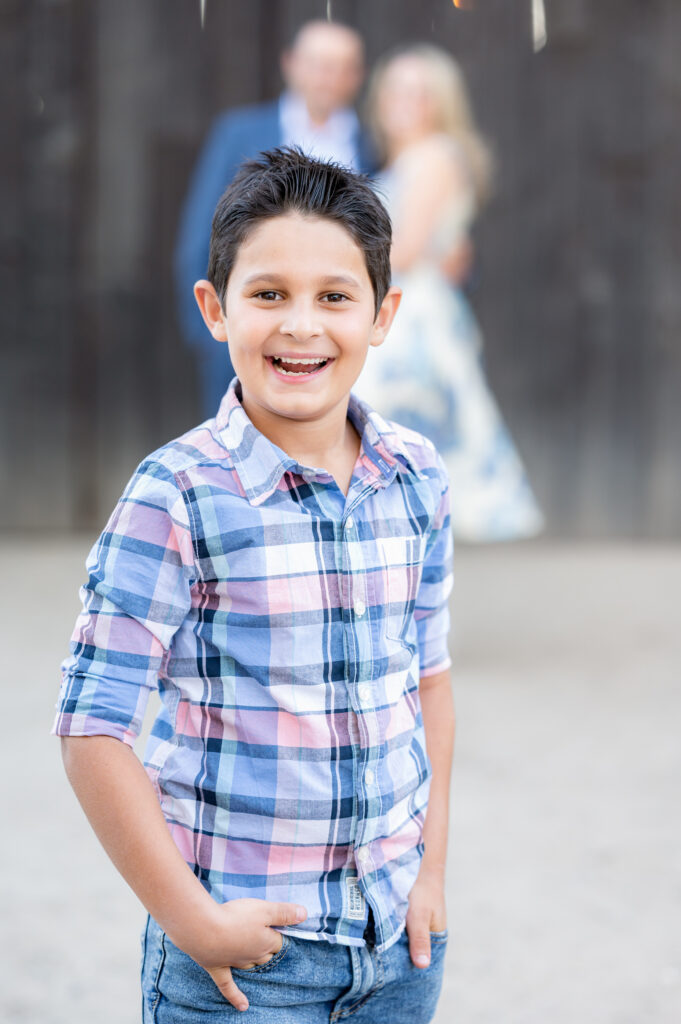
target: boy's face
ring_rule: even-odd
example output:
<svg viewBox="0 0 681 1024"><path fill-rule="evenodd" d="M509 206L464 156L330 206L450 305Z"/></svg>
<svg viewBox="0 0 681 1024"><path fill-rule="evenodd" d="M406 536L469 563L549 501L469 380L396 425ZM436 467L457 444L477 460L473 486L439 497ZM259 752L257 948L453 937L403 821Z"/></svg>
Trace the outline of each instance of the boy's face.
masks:
<svg viewBox="0 0 681 1024"><path fill-rule="evenodd" d="M266 421L270 430L290 420L320 423L334 411L345 418L349 394L363 366L369 346L382 344L399 303L400 290L391 288L376 316L374 293L362 251L344 226L328 218L287 214L259 222L241 245L229 277L223 310L206 299L207 282L198 283L195 293L214 338L228 341L231 360L241 383L244 408L256 426Z"/></svg>

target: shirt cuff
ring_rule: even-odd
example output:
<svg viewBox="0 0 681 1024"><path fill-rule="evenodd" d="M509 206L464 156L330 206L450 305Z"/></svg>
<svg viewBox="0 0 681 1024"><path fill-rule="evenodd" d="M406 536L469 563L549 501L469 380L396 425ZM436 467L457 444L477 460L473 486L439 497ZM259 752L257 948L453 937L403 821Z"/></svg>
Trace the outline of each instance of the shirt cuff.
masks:
<svg viewBox="0 0 681 1024"><path fill-rule="evenodd" d="M452 664L452 659L448 655L445 659L433 666L430 666L426 668L420 669L419 676L421 678L425 678L444 671L450 668Z"/></svg>
<svg viewBox="0 0 681 1024"><path fill-rule="evenodd" d="M104 719L81 714L57 713L51 732L52 735L82 737L103 735L116 738L132 748L137 738L137 733Z"/></svg>

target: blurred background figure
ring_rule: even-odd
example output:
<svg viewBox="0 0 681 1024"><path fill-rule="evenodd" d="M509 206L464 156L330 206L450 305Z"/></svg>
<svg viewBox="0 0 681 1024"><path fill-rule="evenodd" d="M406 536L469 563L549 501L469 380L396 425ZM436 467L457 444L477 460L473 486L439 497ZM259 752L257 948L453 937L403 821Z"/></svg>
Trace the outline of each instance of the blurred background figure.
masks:
<svg viewBox="0 0 681 1024"><path fill-rule="evenodd" d="M371 350L356 390L387 417L421 432L433 441L444 459L451 478L454 532L461 540L494 541L532 536L542 528L542 517L527 481L525 472L487 384L481 362L481 335L465 296L452 278L468 262L470 226L490 187L490 156L476 129L462 75L454 59L438 48L425 44L403 48L379 63L372 77L369 95L369 116L385 167L378 180L393 219L394 238L392 261L395 282L403 288L402 304L387 341L381 348Z"/></svg>
<svg viewBox="0 0 681 1024"><path fill-rule="evenodd" d="M177 292L181 325L186 342L197 350L202 413L212 417L233 374L227 347L217 344L206 329L193 297L193 284L206 274L211 222L218 199L232 179L241 160L280 145L297 144L307 152L365 171L372 169L371 151L353 106L364 77L364 56L362 39L357 31L338 23L311 20L298 30L289 49L281 55L281 69L286 88L278 100L228 111L217 118L202 148L181 215L175 265Z"/></svg>

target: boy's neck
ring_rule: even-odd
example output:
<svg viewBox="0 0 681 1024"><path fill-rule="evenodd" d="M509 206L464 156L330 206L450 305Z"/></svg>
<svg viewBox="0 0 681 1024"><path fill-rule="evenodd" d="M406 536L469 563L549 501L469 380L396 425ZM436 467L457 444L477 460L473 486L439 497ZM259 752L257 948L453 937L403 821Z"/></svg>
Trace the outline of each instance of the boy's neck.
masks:
<svg viewBox="0 0 681 1024"><path fill-rule="evenodd" d="M332 410L321 420L310 422L303 420L285 419L272 415L260 407L254 407L246 400L242 404L253 425L266 437L302 466L326 470L336 481L343 492L347 494L353 471L361 446L360 438L347 414L347 403Z"/></svg>

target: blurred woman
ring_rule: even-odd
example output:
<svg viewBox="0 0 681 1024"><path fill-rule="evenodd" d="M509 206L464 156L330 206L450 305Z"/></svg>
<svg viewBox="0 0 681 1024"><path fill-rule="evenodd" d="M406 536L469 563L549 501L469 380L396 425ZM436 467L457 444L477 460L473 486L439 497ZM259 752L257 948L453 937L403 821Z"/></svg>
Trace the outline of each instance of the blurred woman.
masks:
<svg viewBox="0 0 681 1024"><path fill-rule="evenodd" d="M392 263L395 282L403 288L402 304L385 345L371 350L356 390L383 415L423 433L435 443L450 473L453 527L458 538L477 542L527 537L539 532L543 522L522 466L486 382L480 361L481 345L478 326L460 289L453 283L467 259L469 227L489 189L490 157L476 130L460 70L449 54L426 44L407 47L382 62L375 71L369 91L370 120L386 165L378 183L392 216L394 232Z"/></svg>

